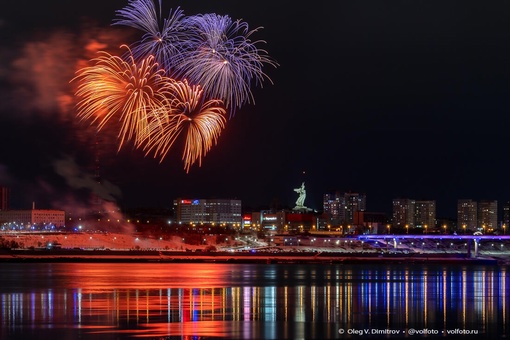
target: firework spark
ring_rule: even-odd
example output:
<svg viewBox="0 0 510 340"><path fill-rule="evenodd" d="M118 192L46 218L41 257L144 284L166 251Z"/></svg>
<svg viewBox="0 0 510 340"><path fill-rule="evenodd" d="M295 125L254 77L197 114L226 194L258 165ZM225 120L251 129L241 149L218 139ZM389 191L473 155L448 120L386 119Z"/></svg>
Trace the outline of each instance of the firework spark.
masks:
<svg viewBox="0 0 510 340"><path fill-rule="evenodd" d="M113 24L128 26L140 30L144 33L140 41L136 42L131 48L135 59L144 58L153 55L158 63L166 70L171 71L175 64L181 61L181 56L182 46L186 40L186 33L185 28L182 22L184 15L183 11L178 8L174 11L170 11L168 18L162 19L161 0L159 2L159 7L156 7L154 0L131 0L125 8L117 11L117 16L120 18L114 20Z"/></svg>
<svg viewBox="0 0 510 340"><path fill-rule="evenodd" d="M205 100L202 89L198 86L190 86L187 81L170 83L166 89L169 95L167 105L168 109L156 113L148 126L148 131L145 135L147 139L145 147L147 154L154 152L154 157L160 157L161 162L165 157L180 135L185 135L184 149L182 158L186 172L189 172L191 166L196 162L201 166L201 160L217 141L225 125L226 120L225 116L226 111L222 106L222 100Z"/></svg>
<svg viewBox="0 0 510 340"><path fill-rule="evenodd" d="M164 76L164 70L159 68L158 64L154 62L154 57L150 56L137 63L131 54L127 61L117 56L113 56L103 51L100 56L94 59L95 65L78 70L76 78L79 82L76 95L79 99L77 106L78 117L98 123L98 130L102 129L114 116L118 116L121 125L118 137L120 141L119 150L126 141L133 140L136 146L140 146L141 140L147 139L143 134L147 129L149 115L154 111L160 110L166 103L165 93L159 90L174 80Z"/></svg>

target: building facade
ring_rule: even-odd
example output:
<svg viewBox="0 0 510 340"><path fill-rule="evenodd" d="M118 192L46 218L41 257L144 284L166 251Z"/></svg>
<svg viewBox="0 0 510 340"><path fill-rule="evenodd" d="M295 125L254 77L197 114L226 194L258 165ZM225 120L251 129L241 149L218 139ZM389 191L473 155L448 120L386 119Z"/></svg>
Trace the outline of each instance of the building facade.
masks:
<svg viewBox="0 0 510 340"><path fill-rule="evenodd" d="M285 216L286 212L283 210L279 211L263 210L259 212L253 212L251 216L252 216L252 224L254 229L265 232L271 234L279 233L284 231L286 221L285 220Z"/></svg>
<svg viewBox="0 0 510 340"><path fill-rule="evenodd" d="M435 200L417 200L406 198L400 198L396 199L393 199L393 203L392 226L408 231L416 228L423 229L424 232L428 232L436 227L436 204Z"/></svg>
<svg viewBox="0 0 510 340"><path fill-rule="evenodd" d="M339 193L328 193L323 195L323 210L325 214L329 217L329 223L334 225L338 225L342 223L345 219L345 200L344 196Z"/></svg>
<svg viewBox="0 0 510 340"><path fill-rule="evenodd" d="M349 224L354 224L357 213L366 211L366 195L357 193L349 193L344 193L345 201L345 222Z"/></svg>
<svg viewBox="0 0 510 340"><path fill-rule="evenodd" d="M60 210L45 210L33 209L31 210L14 210L0 211L0 224L12 229L34 229L60 228L65 226L65 212Z"/></svg>
<svg viewBox="0 0 510 340"><path fill-rule="evenodd" d="M482 200L478 202L478 228L482 228L484 232L497 229L498 225L498 205L497 200Z"/></svg>
<svg viewBox="0 0 510 340"><path fill-rule="evenodd" d="M457 228L465 231L468 230L476 230L478 223L478 206L477 202L470 199L459 199L457 203Z"/></svg>
<svg viewBox="0 0 510 340"><path fill-rule="evenodd" d="M502 224L503 232L504 232L509 228L510 224L510 202L507 201L503 206L503 217Z"/></svg>
<svg viewBox="0 0 510 340"><path fill-rule="evenodd" d="M328 215L330 219L330 224L334 225L347 224L354 224L356 213L366 211L366 195L364 194L348 192L346 193L341 193L337 192L335 193L323 194L323 207L324 213Z"/></svg>
<svg viewBox="0 0 510 340"><path fill-rule="evenodd" d="M174 205L175 215L178 223L198 223L235 225L240 226L242 222L242 213L241 200L231 199L181 199L181 198L174 201Z"/></svg>
<svg viewBox="0 0 510 340"><path fill-rule="evenodd" d="M415 211L416 201L413 199L402 198L393 199L392 206L392 226L395 227L410 228L414 228L415 224Z"/></svg>
<svg viewBox="0 0 510 340"><path fill-rule="evenodd" d="M436 227L436 204L435 200L429 200L425 201L415 201L415 218L414 223L417 228L431 229Z"/></svg>

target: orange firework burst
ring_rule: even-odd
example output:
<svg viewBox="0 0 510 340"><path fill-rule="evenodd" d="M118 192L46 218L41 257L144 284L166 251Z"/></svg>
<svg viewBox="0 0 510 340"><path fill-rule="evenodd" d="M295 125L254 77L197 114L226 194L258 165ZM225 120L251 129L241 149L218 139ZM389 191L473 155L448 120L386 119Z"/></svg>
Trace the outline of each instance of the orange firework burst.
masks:
<svg viewBox="0 0 510 340"><path fill-rule="evenodd" d="M166 72L160 69L153 56L149 56L137 63L129 51L128 61L104 52L97 58L93 59L96 65L80 69L74 79L80 80L76 94L79 99L77 106L78 117L98 123L98 130L102 129L113 116L118 116L121 125L118 137L120 141L119 150L127 140L133 140L137 147L148 137L143 134L147 131L148 119L152 112L160 110L165 106L166 100L165 93L160 90L174 80L162 75Z"/></svg>
<svg viewBox="0 0 510 340"><path fill-rule="evenodd" d="M166 106L167 110L154 111L153 118L147 126L147 131L144 135L146 143L145 147L147 154L154 150L154 156L163 160L172 146L181 134L185 132L185 142L183 154L184 167L187 173L191 167L196 161L201 167L201 160L217 141L226 122L226 111L221 100L205 100L200 86L191 86L186 81L168 83L165 89L168 99Z"/></svg>

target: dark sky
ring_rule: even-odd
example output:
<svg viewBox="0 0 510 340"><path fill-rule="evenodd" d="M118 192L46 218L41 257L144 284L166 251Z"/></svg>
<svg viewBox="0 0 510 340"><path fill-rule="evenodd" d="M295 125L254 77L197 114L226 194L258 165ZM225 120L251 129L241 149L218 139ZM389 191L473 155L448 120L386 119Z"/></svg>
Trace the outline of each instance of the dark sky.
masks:
<svg viewBox="0 0 510 340"><path fill-rule="evenodd" d="M163 1L168 9L180 6L186 15L215 12L248 22L250 28L263 27L253 38L267 40L263 46L280 65L276 69L270 66L263 68L275 84L265 81L263 88L254 87L255 105L246 105L229 121L218 142L203 160L201 167L193 166L189 174L184 171L180 152L174 152L162 162L129 147L117 153L115 142L106 132L97 136L87 124L76 121L70 82L79 63L91 58L85 48L94 41L109 46L134 42L129 29L110 26L117 10L126 6L127 0L74 2L53 0L34 2L6 0L0 13L0 182L12 187L12 208L27 208L33 200L41 208L58 208L67 204L85 204L88 191L93 190L115 199L120 207L166 207L178 196L205 198L240 198L245 206L293 206L298 195L292 191L305 181L308 194L305 205L321 210L322 194L331 190L361 192L367 195L368 210L390 213L392 198L436 199L438 217L454 217L458 198L510 200L508 143L510 76L510 3L503 1L361 1L313 1L304 6L289 0L229 1ZM93 185L95 141L104 186Z"/></svg>

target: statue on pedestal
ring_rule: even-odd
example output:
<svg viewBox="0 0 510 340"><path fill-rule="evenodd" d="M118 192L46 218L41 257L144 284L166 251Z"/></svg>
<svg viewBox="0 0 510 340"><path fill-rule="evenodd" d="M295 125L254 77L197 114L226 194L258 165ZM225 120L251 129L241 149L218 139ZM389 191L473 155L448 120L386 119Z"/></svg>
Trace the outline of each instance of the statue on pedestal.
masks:
<svg viewBox="0 0 510 340"><path fill-rule="evenodd" d="M293 190L299 194L299 196L296 202L296 206L292 209L295 210L307 210L306 206L304 206L304 202L306 197L306 194L305 185L303 181L302 184L300 188L297 188Z"/></svg>

